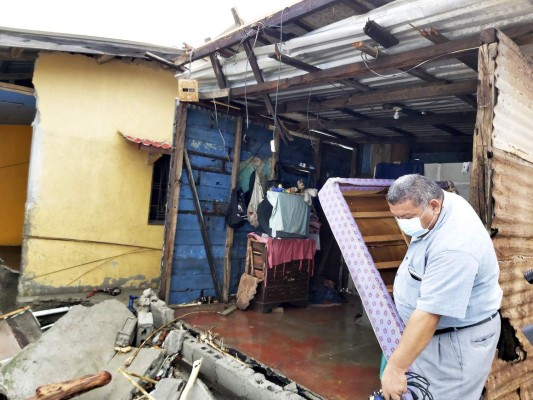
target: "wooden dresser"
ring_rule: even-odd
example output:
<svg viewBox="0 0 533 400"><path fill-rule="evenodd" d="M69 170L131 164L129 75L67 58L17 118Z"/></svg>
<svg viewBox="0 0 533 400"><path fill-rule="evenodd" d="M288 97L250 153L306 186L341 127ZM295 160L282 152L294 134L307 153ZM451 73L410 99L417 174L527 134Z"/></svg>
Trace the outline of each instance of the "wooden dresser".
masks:
<svg viewBox="0 0 533 400"><path fill-rule="evenodd" d="M307 306L309 301L308 295L309 282L313 269L313 260L303 259L297 259L273 266L269 265L268 251L272 251L266 243L261 242L249 237L248 241L246 270L245 272L261 280L258 286L256 294L251 303L251 308L257 309L263 312L268 312L284 303L290 303L294 305L303 307ZM309 240L307 239L296 239L299 240ZM291 239L281 239L284 240L293 240Z"/></svg>

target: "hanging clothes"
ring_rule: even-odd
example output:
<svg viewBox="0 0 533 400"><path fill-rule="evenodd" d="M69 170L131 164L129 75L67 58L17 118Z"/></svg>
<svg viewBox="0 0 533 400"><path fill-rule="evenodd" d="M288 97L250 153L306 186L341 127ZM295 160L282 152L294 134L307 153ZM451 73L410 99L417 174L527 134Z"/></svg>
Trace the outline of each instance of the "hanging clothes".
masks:
<svg viewBox="0 0 533 400"><path fill-rule="evenodd" d="M259 175L255 170L255 177L253 189L249 204L248 203L247 216L248 220L251 225L255 228L259 227L258 215L257 213L259 205L264 197L264 191Z"/></svg>

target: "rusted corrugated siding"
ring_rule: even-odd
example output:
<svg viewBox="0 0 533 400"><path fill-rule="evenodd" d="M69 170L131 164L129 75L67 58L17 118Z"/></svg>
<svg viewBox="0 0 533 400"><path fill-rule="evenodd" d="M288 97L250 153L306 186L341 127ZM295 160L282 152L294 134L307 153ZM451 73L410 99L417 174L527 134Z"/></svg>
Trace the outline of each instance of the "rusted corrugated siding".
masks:
<svg viewBox="0 0 533 400"><path fill-rule="evenodd" d="M502 304L502 315L509 319L523 348L529 356L525 361L510 363L497 359L494 364L487 385L487 399L533 399L533 347L521 331L522 327L533 324L533 315L532 288L523 277L524 272L533 267L533 208L530 203L533 198L533 68L531 61L520 54L517 46L504 36L498 33L499 40L495 74L496 102L494 109L493 129L491 137L492 147L491 169L492 173L492 196L494 200L492 224L492 229L497 231L494 241L500 264L500 283L504 293Z"/></svg>

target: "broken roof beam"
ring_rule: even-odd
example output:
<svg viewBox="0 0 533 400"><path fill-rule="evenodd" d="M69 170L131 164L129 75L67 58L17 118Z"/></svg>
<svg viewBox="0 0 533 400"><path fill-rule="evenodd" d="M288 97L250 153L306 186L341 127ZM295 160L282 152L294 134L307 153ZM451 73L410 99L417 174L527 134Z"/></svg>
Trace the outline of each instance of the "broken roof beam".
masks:
<svg viewBox="0 0 533 400"><path fill-rule="evenodd" d="M392 117L388 118L382 118L359 120L337 120L329 122L325 122L320 125L315 122L310 125L310 129L320 129L320 127L327 129L350 129L356 127L361 129L370 128L382 128L406 126L428 126L449 123L464 123L475 122L475 112L460 112L458 113L453 113L424 115L420 114L411 116L402 117L397 120L391 121Z"/></svg>
<svg viewBox="0 0 533 400"><path fill-rule="evenodd" d="M424 29L418 29L419 33L425 38L435 44L440 44L451 41L443 35L436 29L431 27ZM478 71L478 67L477 52L475 55L468 57L457 57L457 59L467 66L473 70L477 72Z"/></svg>
<svg viewBox="0 0 533 400"><path fill-rule="evenodd" d="M312 102L310 103L306 100L294 101L278 105L278 111L282 113L296 112L304 110L323 110L346 107L352 107L404 101L441 97L475 93L477 89L477 80L468 80L448 84L438 83L425 84L406 87L385 89L364 93L358 93L348 97L325 100L320 102Z"/></svg>
<svg viewBox="0 0 533 400"><path fill-rule="evenodd" d="M245 93L249 96L259 93L269 93L288 90L293 88L311 86L320 82L351 78L370 73L364 62L359 62L335 67L294 77L260 83L230 89L232 98L243 97ZM479 34L473 36L436 45L407 51L391 55L386 60L378 58L372 62L372 70L380 71L397 68L412 67L422 62L429 60L456 58L459 51L466 54L477 52L481 42ZM533 31L533 25L531 24L502 30L511 38L524 35Z"/></svg>
<svg viewBox="0 0 533 400"><path fill-rule="evenodd" d="M184 54L176 59L175 64L180 66L192 61L202 58L213 52L239 43L255 35L256 31L261 29L265 26L275 26L288 23L296 19L301 18L318 11L336 4L339 0L304 0L285 8L271 15L256 21L247 25L244 25L228 33L223 36L200 47L195 49L192 54Z"/></svg>

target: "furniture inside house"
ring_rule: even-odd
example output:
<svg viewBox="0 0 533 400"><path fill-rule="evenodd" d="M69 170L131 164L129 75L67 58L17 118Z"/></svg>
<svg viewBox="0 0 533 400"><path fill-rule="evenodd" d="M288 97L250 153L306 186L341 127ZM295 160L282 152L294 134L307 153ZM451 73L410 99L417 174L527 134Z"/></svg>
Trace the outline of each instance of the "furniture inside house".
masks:
<svg viewBox="0 0 533 400"><path fill-rule="evenodd" d="M342 192L368 250L389 292L392 293L392 287L396 273L407 251L409 237L403 234L389 208L386 198L388 187L375 190L347 190Z"/></svg>
<svg viewBox="0 0 533 400"><path fill-rule="evenodd" d="M268 312L284 303L290 303L297 306L308 306L308 295L309 281L313 273L313 261L316 245L315 241L311 239L280 239L266 238L253 234L248 234L247 258L245 273L252 275L260 280L255 296L251 303L251 308L264 312Z"/></svg>

